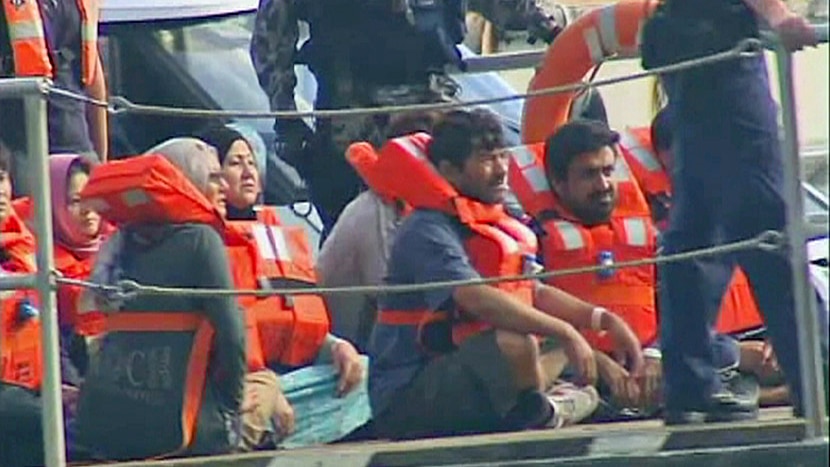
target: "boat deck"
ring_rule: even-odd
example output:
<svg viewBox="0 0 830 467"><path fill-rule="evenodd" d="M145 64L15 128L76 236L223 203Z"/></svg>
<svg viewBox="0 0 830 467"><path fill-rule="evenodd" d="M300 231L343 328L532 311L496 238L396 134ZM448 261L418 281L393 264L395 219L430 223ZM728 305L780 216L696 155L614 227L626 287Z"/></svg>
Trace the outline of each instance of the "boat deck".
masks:
<svg viewBox="0 0 830 467"><path fill-rule="evenodd" d="M805 421L792 418L790 409L763 409L759 421L698 426L665 428L659 420L576 426L562 429L399 442L378 441L342 444L285 451L275 451L211 457L111 464L120 467L185 467L195 466L220 467L306 467L410 466L421 465L447 466L566 465L624 465L639 466L664 465L751 466L828 466L828 439L804 442Z"/></svg>

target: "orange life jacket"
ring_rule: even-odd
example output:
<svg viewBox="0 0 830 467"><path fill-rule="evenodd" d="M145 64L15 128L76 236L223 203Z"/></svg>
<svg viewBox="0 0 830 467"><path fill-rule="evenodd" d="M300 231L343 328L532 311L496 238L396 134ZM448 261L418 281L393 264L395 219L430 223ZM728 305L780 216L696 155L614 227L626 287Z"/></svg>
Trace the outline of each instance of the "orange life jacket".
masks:
<svg viewBox="0 0 830 467"><path fill-rule="evenodd" d="M108 417L135 417L137 411L147 411L153 414L140 424L142 429L159 435L147 445L141 456L158 456L187 448L193 439L204 390L214 330L206 315L186 311L134 312L127 310L113 313L89 313L93 318L102 320L103 331L107 332L107 344L96 364L91 364L81 395L78 420L88 445L108 453L124 443L109 443L114 439L108 424L100 422ZM143 155L96 166L81 194L82 201L89 203L106 220L120 226L136 223L151 224L201 223L213 226L221 233L222 219L210 202L173 164L160 155ZM82 330L88 325L80 318ZM171 426L177 430L170 433Z"/></svg>
<svg viewBox="0 0 830 467"><path fill-rule="evenodd" d="M671 196L671 186L669 177L665 171L663 166L655 154L651 140L649 128L630 128L620 132L620 149L637 182L648 200L657 199L669 200ZM661 229L665 228L667 219L654 219Z"/></svg>
<svg viewBox="0 0 830 467"><path fill-rule="evenodd" d="M430 138L427 134L417 134L390 140L377 155L372 148L364 143L358 143L349 149L352 161L369 186L376 192L387 199L401 200L416 209L438 210L456 217L473 234L465 242L465 248L475 269L485 278L523 274L529 262L535 260L537 245L535 235L523 224L507 215L502 206L489 206L462 196L437 172L424 155ZM465 339L490 327L488 323L479 321L461 309L451 313L429 310L384 310L379 312L378 323L385 325L418 326L420 343L432 351L443 351L461 343ZM493 286L508 293L529 304L533 302L533 281L496 283ZM425 343L423 332L427 326L438 323L451 324L452 342ZM406 180L402 182L399 174L406 174Z"/></svg>
<svg viewBox="0 0 830 467"><path fill-rule="evenodd" d="M41 334L40 320L38 316L25 316L21 314L21 307L26 300L33 304L33 298L30 293L20 291L16 292L6 292L0 300L0 380L6 383L16 384L38 392L41 386L43 376Z"/></svg>
<svg viewBox="0 0 830 467"><path fill-rule="evenodd" d="M649 128L626 129L621 134L620 149L632 170L632 173L647 196L664 197L670 200L672 191L669 177L653 150ZM728 288L724 296L716 326L718 332L727 334L738 333L758 328L764 325L750 285L744 273L740 268L736 268ZM663 222L657 224L660 229L664 229L667 225Z"/></svg>
<svg viewBox="0 0 830 467"><path fill-rule="evenodd" d="M36 258L36 244L34 236L14 210L14 208L0 226L0 250L4 253L5 257L0 265L4 269L8 272L19 273L33 273L37 271Z"/></svg>
<svg viewBox="0 0 830 467"><path fill-rule="evenodd" d="M202 193L171 163L161 155L143 155L110 162L95 167L87 184L82 191L81 196L84 202L107 221L118 226L134 223L204 223L215 227L221 233L223 222L217 211Z"/></svg>
<svg viewBox="0 0 830 467"><path fill-rule="evenodd" d="M717 332L728 334L739 334L744 332L758 329L764 326L764 321L761 315L751 286L744 272L739 268L735 268L731 281L724 295L715 328Z"/></svg>
<svg viewBox="0 0 830 467"><path fill-rule="evenodd" d="M7 382L21 385L34 390L39 390L42 379L42 354L40 334L40 321L37 316L23 319L19 312L23 300L33 300L32 294L21 291L10 291L0 294L0 311L2 318L0 322L0 358L2 365L0 369L0 379ZM1 265L3 270L9 273L29 274L37 272L35 252L36 248L35 238L13 208L0 227L0 248L5 256Z"/></svg>
<svg viewBox="0 0 830 467"><path fill-rule="evenodd" d="M283 287L310 287L316 285L316 275L313 265L312 254L305 231L300 227L281 226L276 212L271 209L263 209L258 212L259 221L235 221L227 223L225 232L226 244L231 262L235 286L240 289ZM330 330L329 314L323 299L315 295L296 295L264 297L242 296L238 299L245 312L248 326L249 366L254 370L269 363L294 367L305 365L315 359L326 336Z"/></svg>
<svg viewBox="0 0 830 467"><path fill-rule="evenodd" d="M55 253L55 269L61 273L65 278L86 280L90 277L94 263L95 256L90 256L86 258L82 259L77 258L71 251L60 245L56 244L54 249ZM79 301L84 289L79 286L60 284L57 289L57 302L59 321L60 324L66 326L74 326L78 315L78 311Z"/></svg>
<svg viewBox="0 0 830 467"><path fill-rule="evenodd" d="M3 2L4 11L13 55L16 76L21 77L38 76L54 78L54 69L50 56L45 31L38 1L34 0L11 0ZM99 0L75 0L81 19L81 34L82 42L81 59L82 83L88 86L93 82L97 71L98 55L97 45L99 10Z"/></svg>
<svg viewBox="0 0 830 467"><path fill-rule="evenodd" d="M624 159L618 158L615 173L619 194L619 204L609 223L592 227L585 227L561 205L556 195L549 187L542 164L543 145L514 148L510 166L510 178L514 192L529 214L539 222L545 233L541 240L546 270L564 269L597 265L601 252L611 253L613 261L628 261L653 257L656 250L656 232L648 215L648 209L626 167ZM653 264L611 271L606 278L595 272L552 277L547 281L552 285L596 305L603 306L623 318L644 346L648 344L657 336L657 310L655 300L655 269ZM583 331L585 337L593 347L609 352L614 349L610 337L590 331Z"/></svg>

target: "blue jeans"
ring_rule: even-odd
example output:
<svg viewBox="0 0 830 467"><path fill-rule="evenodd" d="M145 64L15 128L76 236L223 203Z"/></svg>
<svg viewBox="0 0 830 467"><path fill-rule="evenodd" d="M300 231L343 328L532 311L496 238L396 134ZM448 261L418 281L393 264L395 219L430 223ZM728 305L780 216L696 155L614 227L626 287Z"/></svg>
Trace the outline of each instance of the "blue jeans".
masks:
<svg viewBox="0 0 830 467"><path fill-rule="evenodd" d="M763 57L751 57L671 74L664 77L674 135L673 203L669 227L664 237L665 253L672 254L750 238L766 230L784 231L786 208L783 196L783 169L776 117L777 109L769 91L769 79ZM713 364L711 324L716 320L720 302L736 263L746 272L767 325L767 330L792 391L796 411L800 412L801 383L790 262L786 253L751 249L715 258L669 263L662 269L663 297L668 302L661 317L666 398L666 408L684 410L704 408L711 395L722 389Z"/></svg>

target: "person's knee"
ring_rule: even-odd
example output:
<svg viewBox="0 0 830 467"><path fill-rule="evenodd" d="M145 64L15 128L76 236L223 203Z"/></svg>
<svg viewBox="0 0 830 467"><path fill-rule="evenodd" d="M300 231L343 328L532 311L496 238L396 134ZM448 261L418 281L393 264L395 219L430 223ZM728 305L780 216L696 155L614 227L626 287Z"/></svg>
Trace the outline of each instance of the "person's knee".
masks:
<svg viewBox="0 0 830 467"><path fill-rule="evenodd" d="M496 332L496 342L501 352L507 359L513 362L526 362L529 364L535 364L539 358L539 345L537 340L534 336L528 335L524 335L512 332L500 330Z"/></svg>

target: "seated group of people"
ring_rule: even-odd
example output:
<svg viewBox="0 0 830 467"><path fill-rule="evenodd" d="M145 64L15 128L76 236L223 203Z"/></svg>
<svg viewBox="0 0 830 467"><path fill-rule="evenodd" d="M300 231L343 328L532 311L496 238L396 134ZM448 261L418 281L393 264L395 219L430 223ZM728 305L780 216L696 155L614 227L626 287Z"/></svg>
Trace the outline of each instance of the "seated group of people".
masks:
<svg viewBox="0 0 830 467"><path fill-rule="evenodd" d="M373 436L391 439L566 426L593 416L602 399L614 414L633 411L652 413L660 407L657 280L654 266L615 270L614 262L655 256L657 233L646 198L633 176L637 147L620 148L620 135L598 122L575 121L559 129L544 145L506 150L500 122L491 112L478 110L409 115L394 122L382 149L358 142L346 154L369 188L344 211L314 264L308 240L299 228L284 226L274 210L259 206L261 186L250 144L238 132L222 126L200 137L171 139L136 157L91 167L81 156L57 155L50 159L56 266L64 276L117 286L127 279L144 285L193 289L300 289L297 295L153 294L103 294L61 284L58 288L65 412L71 458L124 459L231 452L278 446L304 414L295 414L280 381L298 369L326 365L337 380L331 399L367 385L365 362L351 341L370 356L368 385ZM33 465L42 451L38 392L42 378L36 301L30 291L3 296L0 389L0 457L5 465ZM8 159L0 156L0 221L3 273L34 272L34 238L27 226L33 210L27 200L11 200ZM722 318L713 329L730 335L763 326L747 284L738 277L724 300ZM302 295L301 289L313 285L411 285L443 281L472 281L468 284L365 297L366 305L349 296ZM738 367L780 383L780 374L766 346L746 348L723 338L724 374ZM479 279L598 264L606 266L601 272L552 277L544 283L528 280L482 284ZM368 422L368 416L343 424L342 436ZM505 202L512 188L521 206Z"/></svg>
<svg viewBox="0 0 830 467"><path fill-rule="evenodd" d="M345 396L365 391L366 362L349 342L331 335L327 308L321 297L309 295L284 296L146 296L100 295L76 286L59 285L57 291L61 344L64 414L70 459L140 459L172 454L206 454L274 447L293 433L305 414L296 414L281 378L303 368L324 368L332 382L328 403L356 404ZM253 289L310 287L316 281L311 248L302 228L283 226L275 210L258 205L261 191L259 175L251 146L241 134L227 127L211 129L200 138L177 138L164 142L141 155L92 167L82 156L55 155L50 158L56 269L65 277L115 285L127 279L150 285L192 288ZM39 391L42 383L40 332L36 296L31 290L2 297L2 369L0 381L0 465L39 465L42 461L42 435ZM28 199L11 200L8 158L0 156L0 220L3 274L35 272L35 238L31 232L32 204ZM316 440L331 441L331 432L344 435L368 421L368 402L366 413L333 422L336 426L324 434L314 433ZM306 408L309 390L298 395L298 404Z"/></svg>
<svg viewBox="0 0 830 467"><path fill-rule="evenodd" d="M664 114L658 115L653 129L618 133L600 121L576 120L561 127L543 144L506 149L501 125L496 116L483 109L412 118L412 129L421 133L391 139L380 149L361 142L350 147L347 157L370 188L346 207L323 245L317 267L321 283L334 286L473 281L467 285L401 293L364 296L362 311L354 297L330 298L335 331L367 350L371 358L369 387L376 433L383 437L398 438L562 426L590 418L596 420L655 415L661 408L661 356L658 331L659 307L658 270L653 265L616 269L614 263L654 257L658 254L659 230L671 194L665 169L669 144ZM762 338L763 322L746 277L736 270L712 332L718 333L716 353L726 384L746 399L767 404L786 403L787 394L774 354ZM604 265L601 271L548 277L545 283L530 281L481 285L478 278ZM656 152L651 139L660 141Z"/></svg>

